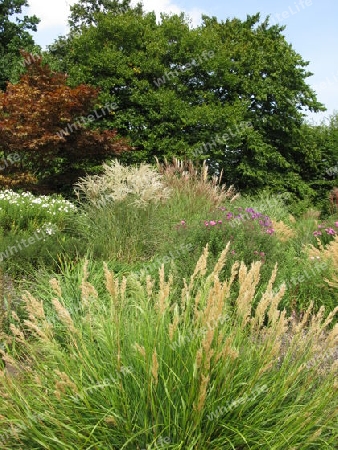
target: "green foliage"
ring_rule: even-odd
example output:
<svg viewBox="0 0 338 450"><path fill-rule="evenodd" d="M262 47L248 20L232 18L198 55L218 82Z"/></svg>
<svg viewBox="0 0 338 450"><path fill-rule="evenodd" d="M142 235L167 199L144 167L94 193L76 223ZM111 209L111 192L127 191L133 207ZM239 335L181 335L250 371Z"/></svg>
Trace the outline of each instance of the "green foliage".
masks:
<svg viewBox="0 0 338 450"><path fill-rule="evenodd" d="M27 321L14 320L7 338L10 343L2 353L5 363L18 375L9 377L4 374L0 377L0 412L2 416L1 439L3 449L32 448L98 448L111 450L157 448L165 443L168 449L213 450L224 448L265 448L287 450L291 448L335 448L337 431L337 396L331 394L336 387L334 366L332 360L333 333L322 341L324 352L317 346L316 337L325 329L320 316L311 318L307 335L303 333L304 323L291 325L286 336L288 318L278 314L277 303L280 293L272 298L269 290L260 298L265 305L257 314L246 312L254 297L259 263L246 270L241 266L240 285L241 293L232 307L227 299L232 282L228 273L229 284L224 293L218 278L225 252L212 272L204 273L207 251L203 253L195 273L180 296L171 296L171 289L177 279L168 280L162 275L157 286L136 282L132 276L121 282L105 265L104 270L82 263L82 272L68 268L63 276L52 280L50 289L43 288L35 297L25 294ZM30 356L22 362L21 354Z"/></svg>
<svg viewBox="0 0 338 450"><path fill-rule="evenodd" d="M2 268L12 275L31 274L33 270L45 265L56 270L58 263L58 254L67 253L70 258L75 256L82 246L77 236L77 226L72 225L76 219L76 207L71 203L57 196L51 197L44 196L36 197L29 193L18 194L12 191L2 191L0 195L0 259Z"/></svg>
<svg viewBox="0 0 338 450"><path fill-rule="evenodd" d="M20 50L24 49L28 51L39 51L38 47L34 46L34 41L28 30L37 31L37 24L41 21L35 16L19 18L17 15L22 14L22 8L28 6L28 0L3 0L0 6L0 89L5 90L7 81L14 81L18 79L18 74L22 69L22 59L20 55ZM16 16L14 22L12 15Z"/></svg>
<svg viewBox="0 0 338 450"><path fill-rule="evenodd" d="M94 258L101 258L104 260L115 260L127 263L141 261L145 261L155 255L159 237L153 228L159 226L156 222L156 206L149 204L143 208L137 208L130 199L118 202L109 202L103 207L97 206L90 204L84 207L85 215L84 219L85 223L82 229L90 251Z"/></svg>
<svg viewBox="0 0 338 450"><path fill-rule="evenodd" d="M121 14L131 10L132 9L138 10L142 13L142 5L140 2L137 7L132 8L130 5L130 0L79 0L78 2L70 6L71 15L70 13L69 23L73 31L79 31L82 27L97 24L97 18L104 14L111 13Z"/></svg>
<svg viewBox="0 0 338 450"><path fill-rule="evenodd" d="M137 8L116 9L115 1L111 7L105 6L104 14L90 2L80 2L74 8L77 23L82 18L85 24L80 30L73 25L70 35L56 42L49 56L55 65L68 72L70 84L87 83L100 87L102 100L116 102L118 106L113 119L106 118L101 124L107 127L116 126L122 134L129 137L137 152L123 156L122 161L153 161L154 156L171 160L173 156L206 160L217 174L222 168L224 179L244 192L254 193L268 187L272 192L289 191L298 199L311 199L316 195L311 183L318 182L317 170L309 180L308 166L313 169L320 164L322 155L311 148L310 141L305 145L301 129L306 108L315 111L323 109L305 80L311 74L305 70L307 64L285 40L281 27L260 20L258 14L243 21L236 19L220 22L204 15L201 27L190 28L184 15L163 16L161 23L157 23L155 15L143 13Z"/></svg>
<svg viewBox="0 0 338 450"><path fill-rule="evenodd" d="M323 281L323 276L330 277L330 266L320 267L310 260L304 249L310 244L316 244L315 232L318 224L304 217L296 220L291 216L288 207L290 196L287 192L274 196L262 193L260 197L225 198L217 203L213 203L210 197L210 182L200 183L192 174L188 176L166 174L164 179L171 189L169 199L156 205L149 203L140 208L135 206L135 197L126 198L122 201L114 201L110 197L92 201L85 206L85 214L82 218L83 224L81 228L88 249L94 257L111 261L118 272L120 263L123 274L133 272L139 277L144 277L148 274L156 277L163 262L166 273L171 269L179 281L189 277L204 246L209 243L209 265L214 264L223 248L230 242L230 250L226 265L227 271L235 261L243 261L248 265L257 260L262 262L260 290L265 288L275 264L280 263L276 283L287 285L287 290L281 303L289 312L293 310L300 313L308 307L310 299L314 300L316 312L323 304L328 311L334 307L337 298ZM279 234L273 231L274 221L282 221L291 229L291 237L284 242L279 239ZM333 217L323 228L323 242L327 243L332 237L324 228L337 230ZM99 178L92 188L105 189ZM178 281L175 287L179 291L182 287Z"/></svg>
<svg viewBox="0 0 338 450"><path fill-rule="evenodd" d="M287 208L288 195L282 192L279 196L237 197L231 188L225 190L206 177L207 171L177 163L160 167L161 182L170 189L170 196L160 202L149 201L136 207L134 194L104 203L86 202L74 208L59 198L40 198L3 192L1 202L3 239L16 245L50 222L59 226L58 233L43 236L36 245L26 246L3 261L0 273L0 356L0 440L2 449L41 448L155 449L165 444L167 448L195 450L234 448L308 449L323 448L335 450L337 431L337 411L335 350L337 345L336 312L337 288L329 288L324 278L334 279L338 272L337 250L333 268L328 259L320 261L308 252L309 244L316 244L315 232L323 224L314 210L294 221ZM21 275L20 264L27 270L20 287L22 299L11 291L7 294L3 272ZM325 222L327 230L338 228L333 217ZM143 172L133 167L129 170L135 178ZM322 242L333 238L331 230ZM151 186L153 175L147 178Z"/></svg>

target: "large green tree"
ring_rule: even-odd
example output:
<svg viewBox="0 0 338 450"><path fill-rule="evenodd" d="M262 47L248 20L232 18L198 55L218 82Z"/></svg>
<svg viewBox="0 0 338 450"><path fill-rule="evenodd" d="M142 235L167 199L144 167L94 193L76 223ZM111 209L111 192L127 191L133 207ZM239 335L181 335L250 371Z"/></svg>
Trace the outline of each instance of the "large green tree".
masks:
<svg viewBox="0 0 338 450"><path fill-rule="evenodd" d="M260 21L259 13L243 21L235 19L220 22L214 17L204 16L202 25L193 29L184 15L163 16L159 24L154 13L144 13L137 8L95 11L92 23L84 13L82 23L77 15L76 22L82 26L73 29L68 37L54 45L54 63L69 74L70 84L88 83L101 88L103 101L115 101L119 105L112 122L107 119L103 125L117 127L121 133L129 136L133 145L139 150L130 157L152 161L154 156L170 158L174 156L208 160L214 170L223 170L226 181L234 184L243 191L252 192L266 187L275 191L288 190L301 197L315 194L306 176L307 160L314 164L320 161L320 155L303 145L302 128L306 109L316 111L324 109L306 82L310 74L306 69L307 64L285 39L282 26L270 26L268 20ZM89 8L95 2L81 2Z"/></svg>
<svg viewBox="0 0 338 450"><path fill-rule="evenodd" d="M22 8L28 6L28 0L1 0L0 5L0 89L4 90L8 81L18 77L23 61L19 51L22 49L31 51L35 48L33 38L29 31L36 31L40 20L35 16L26 16L22 17Z"/></svg>

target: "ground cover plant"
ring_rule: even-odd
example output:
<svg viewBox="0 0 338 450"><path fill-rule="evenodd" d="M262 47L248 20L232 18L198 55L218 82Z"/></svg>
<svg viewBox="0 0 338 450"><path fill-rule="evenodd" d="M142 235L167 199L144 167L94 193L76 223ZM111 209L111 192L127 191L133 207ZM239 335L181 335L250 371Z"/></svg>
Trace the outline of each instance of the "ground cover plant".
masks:
<svg viewBox="0 0 338 450"><path fill-rule="evenodd" d="M52 196L35 196L29 192L18 193L11 190L5 190L0 193L0 260L3 269L13 274L26 273L33 267L37 267L38 262L49 264L63 252L72 252L71 242L75 237L73 223L74 223L77 211L75 204L56 195ZM64 246L70 244L68 248Z"/></svg>
<svg viewBox="0 0 338 450"><path fill-rule="evenodd" d="M57 242L63 242L55 257L37 262L29 277L20 280L14 301L5 276L18 274L13 268L22 263L22 253L18 252L2 262L1 288L0 391L0 440L2 448L169 449L265 448L269 449L334 449L337 436L337 307L338 252L335 215L322 219L314 212L295 218L287 207L288 195L251 197L240 196L233 188L220 185L220 177L209 178L207 165L198 168L177 160L172 164L126 168L113 161L101 179L88 177L75 187L81 192L75 206L60 199L2 192L1 208L7 208L1 223L3 233L15 245L22 232L32 232L51 222L60 228ZM48 237L38 245L44 253ZM92 186L100 186L93 196Z"/></svg>

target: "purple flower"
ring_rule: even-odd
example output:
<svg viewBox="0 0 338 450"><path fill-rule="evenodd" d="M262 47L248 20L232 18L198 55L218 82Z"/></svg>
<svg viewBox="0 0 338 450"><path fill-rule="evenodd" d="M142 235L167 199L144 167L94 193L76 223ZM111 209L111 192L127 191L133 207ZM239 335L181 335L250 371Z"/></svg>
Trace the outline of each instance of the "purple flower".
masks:
<svg viewBox="0 0 338 450"><path fill-rule="evenodd" d="M326 228L325 230L327 233L328 234L333 235L337 233L331 228Z"/></svg>

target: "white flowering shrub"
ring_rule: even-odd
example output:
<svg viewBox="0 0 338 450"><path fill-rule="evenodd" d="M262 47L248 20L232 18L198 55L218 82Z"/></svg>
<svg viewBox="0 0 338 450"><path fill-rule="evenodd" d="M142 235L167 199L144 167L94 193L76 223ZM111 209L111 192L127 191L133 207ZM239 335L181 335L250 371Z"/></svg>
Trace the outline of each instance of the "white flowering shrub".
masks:
<svg viewBox="0 0 338 450"><path fill-rule="evenodd" d="M40 225L51 222L62 226L66 217L76 212L75 205L61 197L35 196L29 192L17 193L10 190L0 191L0 229L5 233L16 230L34 230Z"/></svg>
<svg viewBox="0 0 338 450"><path fill-rule="evenodd" d="M2 190L0 194L0 268L8 273L20 273L27 270L31 266L37 267L39 263L52 265L56 261L61 250L65 250L65 244L67 248L70 255L75 249L75 245L72 240L73 230L76 225L76 219L77 209L75 205L59 196L35 196L29 192L18 193L11 190Z"/></svg>

